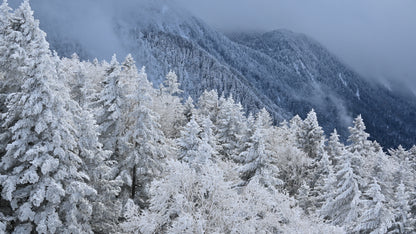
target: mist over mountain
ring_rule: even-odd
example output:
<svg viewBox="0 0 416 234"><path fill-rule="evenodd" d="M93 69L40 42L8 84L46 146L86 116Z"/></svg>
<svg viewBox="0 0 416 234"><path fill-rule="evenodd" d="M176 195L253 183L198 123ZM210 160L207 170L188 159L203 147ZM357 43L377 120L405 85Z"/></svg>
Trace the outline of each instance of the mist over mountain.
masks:
<svg viewBox="0 0 416 234"><path fill-rule="evenodd" d="M242 104L246 111L255 112L264 106L269 110L276 120L288 119L297 113L304 117L309 110L313 108L317 111L318 117L327 133L336 127L344 138L348 134L347 127L351 125L353 116L362 114L374 139L389 147L401 144L409 146L415 142L416 128L414 121L416 102L409 97L403 98L391 91L385 86L369 82L326 50L322 45L306 36L283 30L274 31L267 33L243 33L230 35L231 40L174 3L167 1L126 1L122 4L107 0L97 5L95 1L70 2L41 0L33 3L33 7L41 22L41 26L47 33L51 48L55 50L62 56L70 56L75 51L82 59L109 59L114 52L121 58L130 51L139 66L146 66L149 77L156 87L170 69L177 73L186 95L196 98L206 89L217 89L220 94L231 95Z"/></svg>
<svg viewBox="0 0 416 234"><path fill-rule="evenodd" d="M226 1L216 0L209 1L197 0L176 0L210 25L224 32L249 31L258 31L265 32L282 28L286 28L296 32L302 32L316 39L332 52L370 81L380 82L397 91L404 91L409 90L413 91L412 95L416 95L416 68L413 63L416 59L416 46L414 42L416 38L416 2L411 0L392 1L386 0L356 0L342 1L320 0L311 1L305 0L281 0L277 1L261 0L256 1L246 0L230 0Z"/></svg>
<svg viewBox="0 0 416 234"><path fill-rule="evenodd" d="M127 1L120 6L111 1L92 0L77 6L61 2L39 6L53 11L56 17L61 13L75 17L72 26L64 24L66 20L45 20L44 28L50 30L48 42L28 0L13 9L4 0L0 7L0 233L308 233L416 233L416 152L415 137L415 101L383 85L369 82L309 36L286 30L273 30L265 33L241 32L225 35L213 29L197 18L167 1ZM92 13L76 19L77 7ZM108 61L95 59L95 55L101 59L113 50L117 52ZM88 5L95 8L91 11L83 8Z"/></svg>

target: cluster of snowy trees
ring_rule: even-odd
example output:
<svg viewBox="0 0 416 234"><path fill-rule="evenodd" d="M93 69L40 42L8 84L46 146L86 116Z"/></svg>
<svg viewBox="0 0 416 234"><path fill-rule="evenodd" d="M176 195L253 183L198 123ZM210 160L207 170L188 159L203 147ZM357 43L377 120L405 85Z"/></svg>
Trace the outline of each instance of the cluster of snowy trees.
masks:
<svg viewBox="0 0 416 234"><path fill-rule="evenodd" d="M71 58L60 58L49 49L45 33L40 30L27 0L16 10L11 10L5 0L0 7L0 205L0 232L27 233L310 233L416 233L416 146L409 150L400 147L384 152L378 143L370 141L361 116L355 119L346 145L339 140L336 129L327 140L313 110L303 119L296 116L275 126L268 112L264 109L255 114L245 114L241 104L235 103L232 97L219 96L216 91L205 91L199 100L183 99L176 74L169 71L163 84L157 89L148 81L144 67L138 70L132 57L128 55L121 64L113 57L110 63L81 61L75 55Z"/></svg>

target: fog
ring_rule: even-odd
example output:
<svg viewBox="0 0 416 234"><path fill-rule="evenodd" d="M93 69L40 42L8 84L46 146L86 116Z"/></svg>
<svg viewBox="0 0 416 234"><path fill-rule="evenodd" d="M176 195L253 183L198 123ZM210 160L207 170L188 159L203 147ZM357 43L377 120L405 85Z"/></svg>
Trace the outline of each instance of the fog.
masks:
<svg viewBox="0 0 416 234"><path fill-rule="evenodd" d="M416 95L416 32L416 0L410 0L265 0L156 0L179 4L213 27L223 32L238 31L266 31L283 28L309 35L320 42L347 64L367 78L380 81L388 87L392 83L401 83L403 87L410 87ZM94 56L107 59L115 52L121 57L126 55L129 51L124 51L114 31L114 26L111 22L115 12L132 11L139 8L140 2L145 0L74 0L70 1L58 0L32 0L31 4L35 12L35 16L41 19L41 26L45 26L42 22L47 21L54 30L60 30L71 39L82 42ZM16 7L21 0L8 0L12 6Z"/></svg>
<svg viewBox="0 0 416 234"><path fill-rule="evenodd" d="M380 81L386 85L397 82L404 83L407 87L411 87L416 95L416 1L410 0L306 0L177 0L180 4L215 28L226 32L231 31L266 31L275 29L284 28L312 36L345 62L366 77Z"/></svg>

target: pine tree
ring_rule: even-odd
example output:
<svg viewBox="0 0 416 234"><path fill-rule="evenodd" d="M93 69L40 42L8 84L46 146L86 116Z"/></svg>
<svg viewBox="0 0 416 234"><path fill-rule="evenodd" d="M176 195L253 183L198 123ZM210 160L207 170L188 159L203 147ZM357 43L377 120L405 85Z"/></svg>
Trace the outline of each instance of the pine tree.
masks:
<svg viewBox="0 0 416 234"><path fill-rule="evenodd" d="M366 128L366 127L361 116L362 115L358 115L354 121L354 125L353 127L349 127L350 135L348 138L348 142L352 143L348 146L348 148L352 153L357 152L363 155L363 156L367 156L369 150L370 152L371 150L371 142L368 140L369 134L365 132Z"/></svg>
<svg viewBox="0 0 416 234"><path fill-rule="evenodd" d="M392 215L389 211L385 206L386 200L384 196L381 192L381 188L375 178L371 184L370 183L369 190L364 194L369 200L364 200L365 209L358 221L358 225L354 229L354 231L362 233L363 232L368 233L370 232L375 234L378 233L386 233L388 228L392 225Z"/></svg>
<svg viewBox="0 0 416 234"><path fill-rule="evenodd" d="M240 154L243 164L240 170L240 175L243 180L247 182L254 176L258 177L259 182L267 187L274 188L283 184L283 183L279 178L278 180L279 171L276 158L274 158L270 150L271 149L270 142L266 141L270 137L271 123L271 118L267 111L264 109L260 111L257 116L254 127L254 132L250 139L249 147Z"/></svg>
<svg viewBox="0 0 416 234"><path fill-rule="evenodd" d="M168 161L168 165L166 173L163 179L154 181L150 189L152 196L149 209L142 213L138 223L134 224L134 219L129 219L127 223L121 225L128 231L137 230L138 227L142 233L160 233L164 232L169 233L222 233L232 229L233 225L237 225L238 221L242 219L237 210L242 204L237 202L237 192L231 189L231 183L224 180L223 173L215 164L209 163L205 164L197 171L184 162Z"/></svg>
<svg viewBox="0 0 416 234"><path fill-rule="evenodd" d="M339 137L339 136L336 129L334 129L334 130L331 134L327 145L326 147L326 151L328 155L331 162L335 165L337 164L340 157L344 154L345 146L340 142Z"/></svg>
<svg viewBox="0 0 416 234"><path fill-rule="evenodd" d="M301 148L299 140L300 131L302 124L303 126L303 121L300 117L299 115L295 115L289 122L289 129L290 134L288 134L289 138L288 136L289 139L293 139L296 147Z"/></svg>
<svg viewBox="0 0 416 234"><path fill-rule="evenodd" d="M149 107L153 101L150 93L153 89L151 84L148 80L143 66L136 80L138 89L135 96L135 100L132 111L129 115L128 127L122 141L126 142L127 147L125 155L119 163L120 173L119 178L124 181L123 191L124 197L132 199L142 207L146 207L148 198L147 187L153 177L160 173L162 160L166 156L167 150L165 144L166 140L162 132L158 123L158 117Z"/></svg>
<svg viewBox="0 0 416 234"><path fill-rule="evenodd" d="M280 126L272 130L271 142L270 144L272 153L276 158L277 162L279 162L279 167L280 171L279 175L280 179L284 182L284 189L288 191L289 195L294 196L305 181L308 169L312 164L313 160L306 155L303 151L298 148L297 140L296 140L294 132L295 128L298 125L293 124L289 127L287 123L283 121ZM302 121L301 119L295 116L292 120L295 119Z"/></svg>
<svg viewBox="0 0 416 234"><path fill-rule="evenodd" d="M235 104L233 98L229 97L228 99L223 99L219 110L216 123L217 131L217 135L219 142L222 147L220 154L226 159L233 159L242 152L243 148L243 144L241 141L247 129L245 122L245 118L243 114L241 104Z"/></svg>
<svg viewBox="0 0 416 234"><path fill-rule="evenodd" d="M92 199L93 214L91 220L91 225L94 232L116 232L116 229L118 220L121 216L121 204L117 197L120 193L121 181L115 179L116 171L116 162L109 160L112 151L106 151L102 149L102 145L98 139L98 128L91 112L86 108L79 111L76 123L78 127L78 138L79 156L85 161L84 170L88 173L89 183L97 192L97 196Z"/></svg>
<svg viewBox="0 0 416 234"><path fill-rule="evenodd" d="M72 115L67 108L75 104L70 100L68 90L58 82L55 57L52 57L45 39L45 33L39 30L38 23L34 19L28 1L25 1L15 12L14 19L21 18L20 32L32 36L33 42L21 47L25 48L24 59L30 67L26 67L24 75L21 79L25 81L20 92L9 94L7 102L9 110L5 116L4 126L9 129L11 137L10 143L6 146L6 152L0 161L1 171L2 198L9 201L13 211L14 221L13 226L16 233L27 233L35 231L43 233L52 232L71 233L76 232L91 232L90 222L91 210L90 197L96 195L96 191L87 184L88 176L83 170L84 162L78 154L79 150Z"/></svg>
<svg viewBox="0 0 416 234"><path fill-rule="evenodd" d="M199 96L198 104L199 110L198 108L198 113L199 115L209 117L211 121L215 124L217 123L217 118L219 110L219 104L218 93L214 90L210 90L212 91L204 91L200 97Z"/></svg>
<svg viewBox="0 0 416 234"><path fill-rule="evenodd" d="M8 60L5 55L6 55L5 50L7 50L6 34L10 29L10 24L11 10L6 0L4 0L0 6L0 113L4 113L8 111L5 104L7 96L8 90L6 78L4 67L8 64ZM0 158L4 153L7 142L8 136L4 134L8 131L2 128L2 123L0 120Z"/></svg>
<svg viewBox="0 0 416 234"><path fill-rule="evenodd" d="M308 114L306 119L302 123L298 132L298 136L297 136L299 143L300 147L309 157L318 159L322 156L325 139L322 128L319 125L317 119L316 114L313 109L308 113Z"/></svg>
<svg viewBox="0 0 416 234"><path fill-rule="evenodd" d="M171 138L177 138L179 135L179 129L186 123L184 114L184 108L181 102L181 98L179 97L183 91L179 87L178 79L176 74L172 70L167 74L163 86L162 84L156 98L153 100L154 104L152 107L154 111L164 120L160 122L161 127L166 137Z"/></svg>
<svg viewBox="0 0 416 234"><path fill-rule="evenodd" d="M214 135L215 129L215 127L211 121L208 117L206 117L201 120L201 134L200 134L202 141L202 145L206 144L207 145L202 147L205 149L205 153L209 153L210 157L217 157L219 153L220 148L218 140L215 134Z"/></svg>
<svg viewBox="0 0 416 234"><path fill-rule="evenodd" d="M397 184L401 182L404 183L405 186L410 188L415 186L416 185L414 182L416 178L414 174L414 172L411 166L410 155L411 157L410 152L405 150L400 144L396 150L391 149L388 151L391 156L395 158L398 162L399 163L399 167L397 169L394 174L394 182Z"/></svg>
<svg viewBox="0 0 416 234"><path fill-rule="evenodd" d="M184 105L183 115L184 115L187 122L189 122L193 116L194 118L195 116L195 111L196 113L195 107L193 101L194 100L190 97L188 97Z"/></svg>
<svg viewBox="0 0 416 234"><path fill-rule="evenodd" d="M317 175L317 180L310 192L311 208L310 206L309 210L314 211L320 208L325 201L331 196L334 189L335 183L335 177L332 164L327 153L325 151L320 160L317 164L316 172L318 176Z"/></svg>
<svg viewBox="0 0 416 234"><path fill-rule="evenodd" d="M342 226L347 227L353 226L359 215L360 211L361 203L362 203L360 199L361 193L358 187L358 183L351 166L348 156L347 155L343 161L342 165L336 174L336 185L335 190L333 194L323 205L320 211L321 216L327 219L331 220L331 223Z"/></svg>
<svg viewBox="0 0 416 234"><path fill-rule="evenodd" d="M403 183L400 183L398 187L396 192L393 206L394 210L394 220L392 224L392 227L390 228L388 233L410 233L416 231L415 229L416 220L411 218L410 213L410 207L408 203L409 201L409 193L407 192Z"/></svg>
<svg viewBox="0 0 416 234"><path fill-rule="evenodd" d="M309 215L312 214L313 210L312 208L313 204L310 193L311 191L310 187L308 186L306 182L303 182L303 183L299 189L296 198L298 200L298 204L300 208L302 208L305 212L305 213Z"/></svg>
<svg viewBox="0 0 416 234"><path fill-rule="evenodd" d="M12 13L7 1L4 0L0 6L0 72L4 74L4 79L1 80L0 87L1 93L4 93L7 97L7 93L19 91L18 90L22 84L22 75L27 66L30 66L29 61L25 60L28 57L26 55L29 43L33 40L33 45L39 41L34 41L37 37L43 35L33 35L36 34L42 34L41 30L34 30L22 31L21 29L22 25L25 28L30 26L35 27L38 21L33 21L33 25L27 25L31 23L30 19L32 12L25 12L18 8L15 13ZM25 18L30 18L27 23Z"/></svg>
<svg viewBox="0 0 416 234"><path fill-rule="evenodd" d="M180 84L178 81L178 77L177 76L173 71L169 71L164 82L164 85L161 89L165 92L173 96L174 95L179 95L184 92L179 88Z"/></svg>
<svg viewBox="0 0 416 234"><path fill-rule="evenodd" d="M11 9L8 5L8 4L7 0L3 0L2 4L0 6L0 71L5 72L6 72L6 66L9 66L9 56L11 56L11 54L7 53L9 49L8 46L10 46L7 40L9 39L8 35L11 31Z"/></svg>
<svg viewBox="0 0 416 234"><path fill-rule="evenodd" d="M0 6L0 13L1 11L0 18L0 38L4 38L3 37L10 26L10 21L11 13L10 13L12 9L8 6L8 2L7 0L3 0L2 4Z"/></svg>
<svg viewBox="0 0 416 234"><path fill-rule="evenodd" d="M197 122L193 119L191 119L191 120L184 128L181 132L181 135L179 139L178 137L177 144L179 147L179 152L178 159L189 163L198 160L200 154L199 150L202 143L202 141L199 136L201 131L201 129Z"/></svg>
<svg viewBox="0 0 416 234"><path fill-rule="evenodd" d="M116 161L124 149L124 146L121 138L125 129L125 120L123 115L125 108L124 104L125 104L122 91L120 87L120 76L121 68L117 60L115 54L112 58L110 66L106 69L106 75L104 83L105 85L100 95L100 99L99 101L101 108L97 110L97 123L100 127L100 142L102 143L105 150L109 150L113 152L112 159Z"/></svg>

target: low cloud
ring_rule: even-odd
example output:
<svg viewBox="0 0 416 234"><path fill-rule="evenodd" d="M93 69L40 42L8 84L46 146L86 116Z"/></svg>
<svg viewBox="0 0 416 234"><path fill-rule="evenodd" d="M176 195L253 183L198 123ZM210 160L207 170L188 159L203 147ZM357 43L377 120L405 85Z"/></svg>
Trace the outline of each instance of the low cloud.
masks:
<svg viewBox="0 0 416 234"><path fill-rule="evenodd" d="M223 31L266 31L275 29L284 28L309 35L318 40L331 51L356 70L368 78L379 80L386 84L393 82L403 83L410 87L416 92L416 67L414 63L416 59L416 0L350 0L346 1L324 0L227 0L212 0L208 1L198 0L176 0L182 5L214 27Z"/></svg>
<svg viewBox="0 0 416 234"><path fill-rule="evenodd" d="M416 0L350 0L346 1L328 0L218 0L156 0L179 4L212 26L222 31L266 31L283 28L309 35L318 40L331 51L356 70L368 78L380 81L388 87L393 82L401 83L412 89L416 95L416 43ZM114 14L127 10L131 13L140 9L140 2L149 0L125 0L121 1L111 0L33 0L31 3L37 18L41 18L41 28L43 21L54 24L54 30L60 30L73 39L82 43L95 56L108 60L114 52L122 56L126 55L129 51L124 51L118 36L115 32L113 20ZM22 0L9 0L10 4L15 8Z"/></svg>

